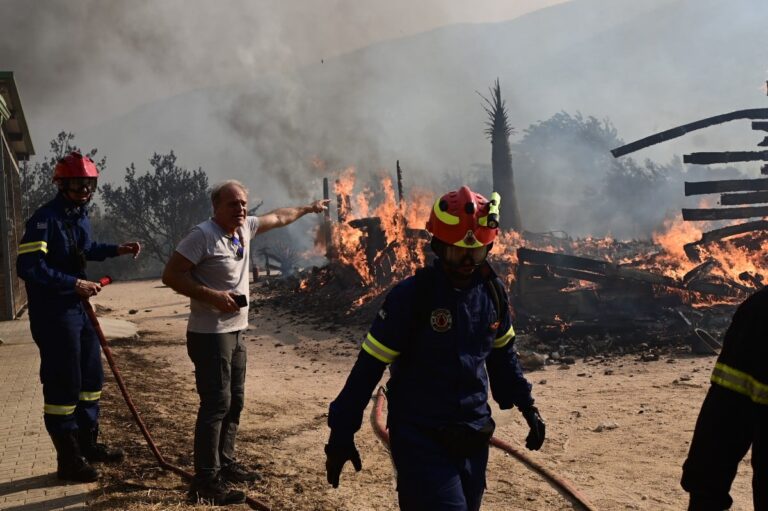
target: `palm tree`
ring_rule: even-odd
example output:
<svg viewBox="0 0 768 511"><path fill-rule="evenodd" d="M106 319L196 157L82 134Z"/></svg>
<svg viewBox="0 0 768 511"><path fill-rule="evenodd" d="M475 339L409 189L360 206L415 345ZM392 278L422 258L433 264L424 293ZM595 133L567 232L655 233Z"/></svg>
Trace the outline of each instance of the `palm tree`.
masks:
<svg viewBox="0 0 768 511"><path fill-rule="evenodd" d="M486 132L492 143L492 165L493 187L501 196L502 202L500 210L501 220L500 224L503 229L510 229L520 232L522 228L520 212L516 196L509 139L512 129L509 125L505 104L501 97L499 81L497 77L494 87L490 89L491 99L481 95L486 104L482 106L489 115Z"/></svg>

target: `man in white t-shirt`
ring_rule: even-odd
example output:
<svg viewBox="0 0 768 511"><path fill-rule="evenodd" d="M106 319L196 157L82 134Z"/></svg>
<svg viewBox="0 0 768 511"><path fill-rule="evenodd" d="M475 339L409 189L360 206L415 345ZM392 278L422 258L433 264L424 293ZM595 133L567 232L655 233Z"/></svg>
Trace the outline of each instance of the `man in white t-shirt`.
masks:
<svg viewBox="0 0 768 511"><path fill-rule="evenodd" d="M190 313L187 330L187 351L195 367L195 377L200 403L195 430L194 451L195 476L190 489L190 499L221 505L240 503L246 499L242 491L227 490L226 483L254 482L259 475L242 467L234 458L235 438L244 401L244 389L246 366L246 349L240 334L248 325L249 269L249 245L252 237L271 229L288 225L308 213L320 213L327 209L328 200L319 200L305 206L280 208L258 217L247 216L247 189L238 181L230 180L214 186L211 195L214 217L197 225L178 245L165 267L162 278L163 283L180 293L191 298Z"/></svg>

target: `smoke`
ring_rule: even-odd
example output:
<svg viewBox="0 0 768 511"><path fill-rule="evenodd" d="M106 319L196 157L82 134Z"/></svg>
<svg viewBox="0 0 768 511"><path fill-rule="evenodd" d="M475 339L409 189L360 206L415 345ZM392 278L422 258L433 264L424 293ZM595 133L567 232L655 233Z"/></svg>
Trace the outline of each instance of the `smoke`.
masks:
<svg viewBox="0 0 768 511"><path fill-rule="evenodd" d="M212 180L240 178L267 209L319 197L321 178L353 164L362 180L384 170L394 175L394 161L401 160L406 187L425 186L439 194L452 182L471 179L490 162L490 145L483 134L485 114L474 91L484 90L499 76L513 127L512 143L520 143L526 127L562 111L612 119L619 137L629 140L707 116L760 105L766 54L762 36L768 14L765 0L655 0L650 2L574 0L503 23L468 24L504 19L552 2L465 2L445 0L379 2L346 0L319 2L255 0L163 0L34 0L0 0L0 69L14 70L38 154L59 130L76 131L80 146L97 148L108 157L109 179L133 161L140 170L153 152L175 151L183 167L204 169ZM651 222L635 222L633 213L612 216L611 226L598 222L611 209L592 207L583 199L604 193L613 163L607 155L599 167L573 168L572 162L593 150L583 141L544 148L552 157L538 160L551 167L528 166L513 152L513 162L524 223L537 230L570 229L575 233L646 232ZM755 144L742 125L739 132L700 133L635 156L663 163L690 150L746 150ZM667 208L666 195L648 192L645 209L659 211ZM433 29L457 21L465 24Z"/></svg>

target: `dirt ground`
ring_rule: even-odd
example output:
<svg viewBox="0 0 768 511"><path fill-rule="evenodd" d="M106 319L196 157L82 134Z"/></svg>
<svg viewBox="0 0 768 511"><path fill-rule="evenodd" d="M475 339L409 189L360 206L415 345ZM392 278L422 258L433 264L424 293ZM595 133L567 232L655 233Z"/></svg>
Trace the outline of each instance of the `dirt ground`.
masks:
<svg viewBox="0 0 768 511"><path fill-rule="evenodd" d="M681 469L715 358L671 353L648 363L630 355L593 357L562 369L554 366L528 373L541 414L547 423L547 439L542 450L530 455L577 486L599 510L680 510L686 508L686 495L679 486ZM247 397L238 438L239 458L246 464L258 466L265 479L247 489L249 495L267 504L273 510L318 510L381 511L397 509L393 470L386 450L374 435L368 420L355 438L363 460L363 472L345 468L339 489L333 489L325 482L323 446L329 433L326 424L328 405L342 387L366 330L362 327L337 327L314 317L260 306L252 310L251 328L245 333L248 355ZM192 439L197 404L192 365L186 353L184 337L189 301L155 280L111 284L94 300L101 314L137 323L140 331L138 339L114 341L111 348L133 398L166 460L184 469L192 471ZM160 470L121 397L113 378L108 375L103 399L102 426L106 439L125 448L129 457L124 465L107 468L92 509L160 510L165 509L206 509L185 502L186 485L179 476ZM492 448L483 510L559 510L578 509L546 482L511 456ZM518 411L494 411L498 437L520 447L528 430ZM750 455L741 464L732 492L735 510L752 509ZM257 300L260 285L253 288ZM231 509L249 509L246 504Z"/></svg>

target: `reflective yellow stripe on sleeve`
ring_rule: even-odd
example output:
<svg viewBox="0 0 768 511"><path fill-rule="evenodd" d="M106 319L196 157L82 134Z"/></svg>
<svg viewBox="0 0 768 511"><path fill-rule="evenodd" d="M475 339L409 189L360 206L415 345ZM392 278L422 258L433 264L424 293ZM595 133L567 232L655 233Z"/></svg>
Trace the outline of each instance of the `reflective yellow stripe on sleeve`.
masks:
<svg viewBox="0 0 768 511"><path fill-rule="evenodd" d="M58 405L44 404L44 413L51 415L69 415L74 414L76 407L75 405Z"/></svg>
<svg viewBox="0 0 768 511"><path fill-rule="evenodd" d="M390 364L401 354L385 346L374 338L371 333L368 333L362 345L362 349L375 358L386 364Z"/></svg>
<svg viewBox="0 0 768 511"><path fill-rule="evenodd" d="M82 401L95 401L100 399L101 395L101 391L95 391L93 392L80 392L79 395L79 400Z"/></svg>
<svg viewBox="0 0 768 511"><path fill-rule="evenodd" d="M748 397L754 402L758 404L768 405L768 385L759 381L751 375L745 372L738 370L720 362L716 363L711 378L711 382Z"/></svg>
<svg viewBox="0 0 768 511"><path fill-rule="evenodd" d="M33 253L31 252L41 251L44 253L48 252L47 246L47 242L42 241L35 242L23 243L19 245L18 254Z"/></svg>
<svg viewBox="0 0 768 511"><path fill-rule="evenodd" d="M505 334L500 337L496 338L493 343L493 348L501 348L505 346L509 343L511 339L515 337L515 333L513 327L511 324L509 330Z"/></svg>

